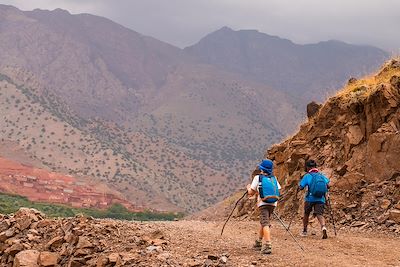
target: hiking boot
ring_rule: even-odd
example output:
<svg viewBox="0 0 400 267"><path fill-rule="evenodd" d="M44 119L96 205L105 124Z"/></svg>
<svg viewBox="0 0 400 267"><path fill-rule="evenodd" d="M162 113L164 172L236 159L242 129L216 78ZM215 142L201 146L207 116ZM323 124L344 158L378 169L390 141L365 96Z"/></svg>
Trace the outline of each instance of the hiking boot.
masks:
<svg viewBox="0 0 400 267"><path fill-rule="evenodd" d="M262 244L261 253L262 254L271 254L272 252L272 245L269 243L265 243L267 244Z"/></svg>
<svg viewBox="0 0 400 267"><path fill-rule="evenodd" d="M323 234L322 239L327 239L328 238L327 231L326 227L324 227L322 228L322 232Z"/></svg>
<svg viewBox="0 0 400 267"><path fill-rule="evenodd" d="M300 236L305 237L309 236L308 235L307 231L304 231L300 233Z"/></svg>
<svg viewBox="0 0 400 267"><path fill-rule="evenodd" d="M260 250L262 247L262 241L260 240L255 240L255 243L253 245L253 249Z"/></svg>

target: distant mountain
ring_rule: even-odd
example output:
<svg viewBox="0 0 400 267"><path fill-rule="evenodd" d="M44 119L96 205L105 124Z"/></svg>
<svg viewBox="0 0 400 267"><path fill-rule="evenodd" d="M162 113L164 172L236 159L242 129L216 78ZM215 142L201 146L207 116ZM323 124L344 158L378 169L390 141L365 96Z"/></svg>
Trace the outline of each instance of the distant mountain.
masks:
<svg viewBox="0 0 400 267"><path fill-rule="evenodd" d="M283 86L287 80L292 80L297 70L293 68L270 69L282 82L270 86L268 82L253 75L201 60L200 56L135 32L104 18L87 14L72 15L61 9L52 11L38 10L23 12L13 7L0 5L0 68L2 116L0 136L4 142L13 142L35 164L55 172L88 177L118 191L134 204L160 209L195 211L221 200L236 188L241 186L267 146L277 142L292 132L300 120L304 110L298 98L293 96L290 88ZM317 70L322 80L331 75L332 70L343 67L340 62L325 71ZM287 63L289 56L282 52L282 61ZM251 69L257 69L259 63L255 58ZM336 76L334 82L339 83L345 80ZM296 66L300 70L308 66Z"/></svg>
<svg viewBox="0 0 400 267"><path fill-rule="evenodd" d="M0 64L2 68L13 67L25 70L32 74L52 92L57 94L60 98L68 100L70 106L86 117L97 116L117 121L124 121L127 115L138 110L139 104L144 97L143 93L151 96L155 89L164 84L167 76L177 63L181 51L177 48L123 27L107 19L86 14L72 15L66 11L59 9L52 11L36 10L29 12L23 12L13 7L1 5L0 10L0 19L1 23L0 34L1 38L0 47L3 52L0 56Z"/></svg>
<svg viewBox="0 0 400 267"><path fill-rule="evenodd" d="M305 101L316 100L321 100L326 97L326 93L339 86L351 75L364 75L373 71L389 57L388 53L378 48L367 46L353 45L338 41L327 41L314 44L298 45L289 40L270 35L253 30L243 30L235 31L227 27L224 27L206 36L195 45L185 48L185 52L203 62L247 77L269 85L273 88L283 90L296 96L302 96Z"/></svg>

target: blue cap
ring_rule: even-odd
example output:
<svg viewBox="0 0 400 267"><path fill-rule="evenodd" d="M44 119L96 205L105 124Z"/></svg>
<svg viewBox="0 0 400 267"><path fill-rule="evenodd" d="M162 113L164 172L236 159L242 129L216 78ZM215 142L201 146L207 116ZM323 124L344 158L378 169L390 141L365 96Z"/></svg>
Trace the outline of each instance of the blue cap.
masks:
<svg viewBox="0 0 400 267"><path fill-rule="evenodd" d="M272 161L268 159L264 159L258 166L260 170L266 172L270 174L272 174L273 168L273 163Z"/></svg>

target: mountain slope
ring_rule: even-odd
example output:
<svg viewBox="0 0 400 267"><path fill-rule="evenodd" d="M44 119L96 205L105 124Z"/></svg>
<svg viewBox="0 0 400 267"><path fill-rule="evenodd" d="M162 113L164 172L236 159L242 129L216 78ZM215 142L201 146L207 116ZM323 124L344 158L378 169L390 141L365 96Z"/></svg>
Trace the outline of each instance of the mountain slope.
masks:
<svg viewBox="0 0 400 267"><path fill-rule="evenodd" d="M90 135L100 143L93 148L97 155L121 154L120 168L105 156L100 157L106 162L91 169L91 164L71 162L70 156L61 152L56 155L65 164L54 163L42 154L51 154L42 149L37 160L56 171L78 172L109 183L132 201L145 205L166 207L177 206L190 211L200 209L220 200L243 181L242 176L262 151L262 146L256 145L260 140L267 145L278 140L290 131L297 120L290 98L267 86L238 78L231 74L212 66L192 63L179 49L142 35L99 17L88 15L72 15L62 10L22 12L15 8L1 6L0 18L4 27L0 28L0 48L7 52L0 55L0 70L8 76L16 86L32 97L41 101L47 109L55 111L55 115L80 132ZM23 126L21 120L7 125L9 139L20 140L15 134ZM269 97L274 97L276 102L264 103ZM69 146L71 150L81 150L79 146ZM290 124L281 123L286 119ZM95 159L86 158L90 163Z"/></svg>
<svg viewBox="0 0 400 267"><path fill-rule="evenodd" d="M257 80L277 89L281 89L297 96L302 96L304 101L309 101L313 99L321 100L325 98L327 93L341 85L351 75L362 75L373 71L388 58L388 54L380 49L373 47L352 45L337 41L328 41L315 44L299 45L288 40L258 32L254 30L243 30L235 31L227 27L225 27L206 36L195 45L185 48L185 52L201 61Z"/></svg>
<svg viewBox="0 0 400 267"><path fill-rule="evenodd" d="M168 201L163 194L158 193L159 188L143 182L143 177L152 177L153 181L163 185L169 183L158 180L162 178L133 159L132 155L121 149L116 142L126 138L122 133L108 131L108 137L103 130L100 123L80 121L81 128L77 128L72 122L80 119L71 115L69 120L65 119L66 114L64 109L63 117L59 116L58 105L55 101L50 104L32 94L33 89L15 84L12 80L3 75L0 80L0 94L2 120L0 121L2 142L14 142L16 149L20 149L22 154L26 154L25 160L39 167L43 165L49 170L86 177L96 180L100 183L106 183L109 187L120 191L133 203L149 207L158 206L160 210L165 209L176 209L175 205ZM190 195L190 200L195 203L199 203L195 195ZM111 138L115 139L115 143L111 142ZM185 182L181 185L185 189ZM179 188L178 183L174 187ZM4 155L9 156L9 152ZM22 155L18 155L19 160Z"/></svg>
<svg viewBox="0 0 400 267"><path fill-rule="evenodd" d="M0 137L5 144L12 142L13 149L2 149L3 156L41 168L44 167L52 171L81 176L107 185L111 188L120 192L134 204L159 210L180 210L195 211L220 200L241 182L241 177L234 170L224 171L223 159L207 163L203 156L195 153L208 149L207 147L189 151L182 148L182 141L171 142L168 135L157 134L151 135L142 132L126 130L113 123L97 120L86 120L69 111L67 106L51 94L40 98L35 94L39 89L16 83L5 75L0 75L0 97L2 120L0 124L2 128ZM236 164L244 169L248 162L236 160L230 166ZM28 82L33 87L35 83L32 77ZM215 158L219 155L209 155L209 157ZM149 131L157 129L153 127Z"/></svg>

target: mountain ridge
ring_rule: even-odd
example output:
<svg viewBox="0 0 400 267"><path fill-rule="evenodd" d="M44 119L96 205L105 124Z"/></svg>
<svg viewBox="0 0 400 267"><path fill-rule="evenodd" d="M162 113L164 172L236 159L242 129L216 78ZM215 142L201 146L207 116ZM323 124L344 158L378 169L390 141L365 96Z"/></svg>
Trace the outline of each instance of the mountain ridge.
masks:
<svg viewBox="0 0 400 267"><path fill-rule="evenodd" d="M251 77L258 81L291 93L297 96L306 95L303 105L307 104L317 91L326 90L323 88L331 88L326 93L332 93L332 89L342 85L336 81L349 79L348 75L364 75L371 72L380 64L389 57L388 53L376 47L363 45L354 45L339 41L331 40L308 44L296 44L287 39L262 33L256 30L241 30L237 31L224 27L205 36L197 43L184 49L187 53L202 62L220 67L236 73ZM317 100L324 100L325 94L321 97L317 96ZM329 70L330 74L323 74L323 70ZM282 77L282 73L287 75ZM341 68L334 67L341 66Z"/></svg>

